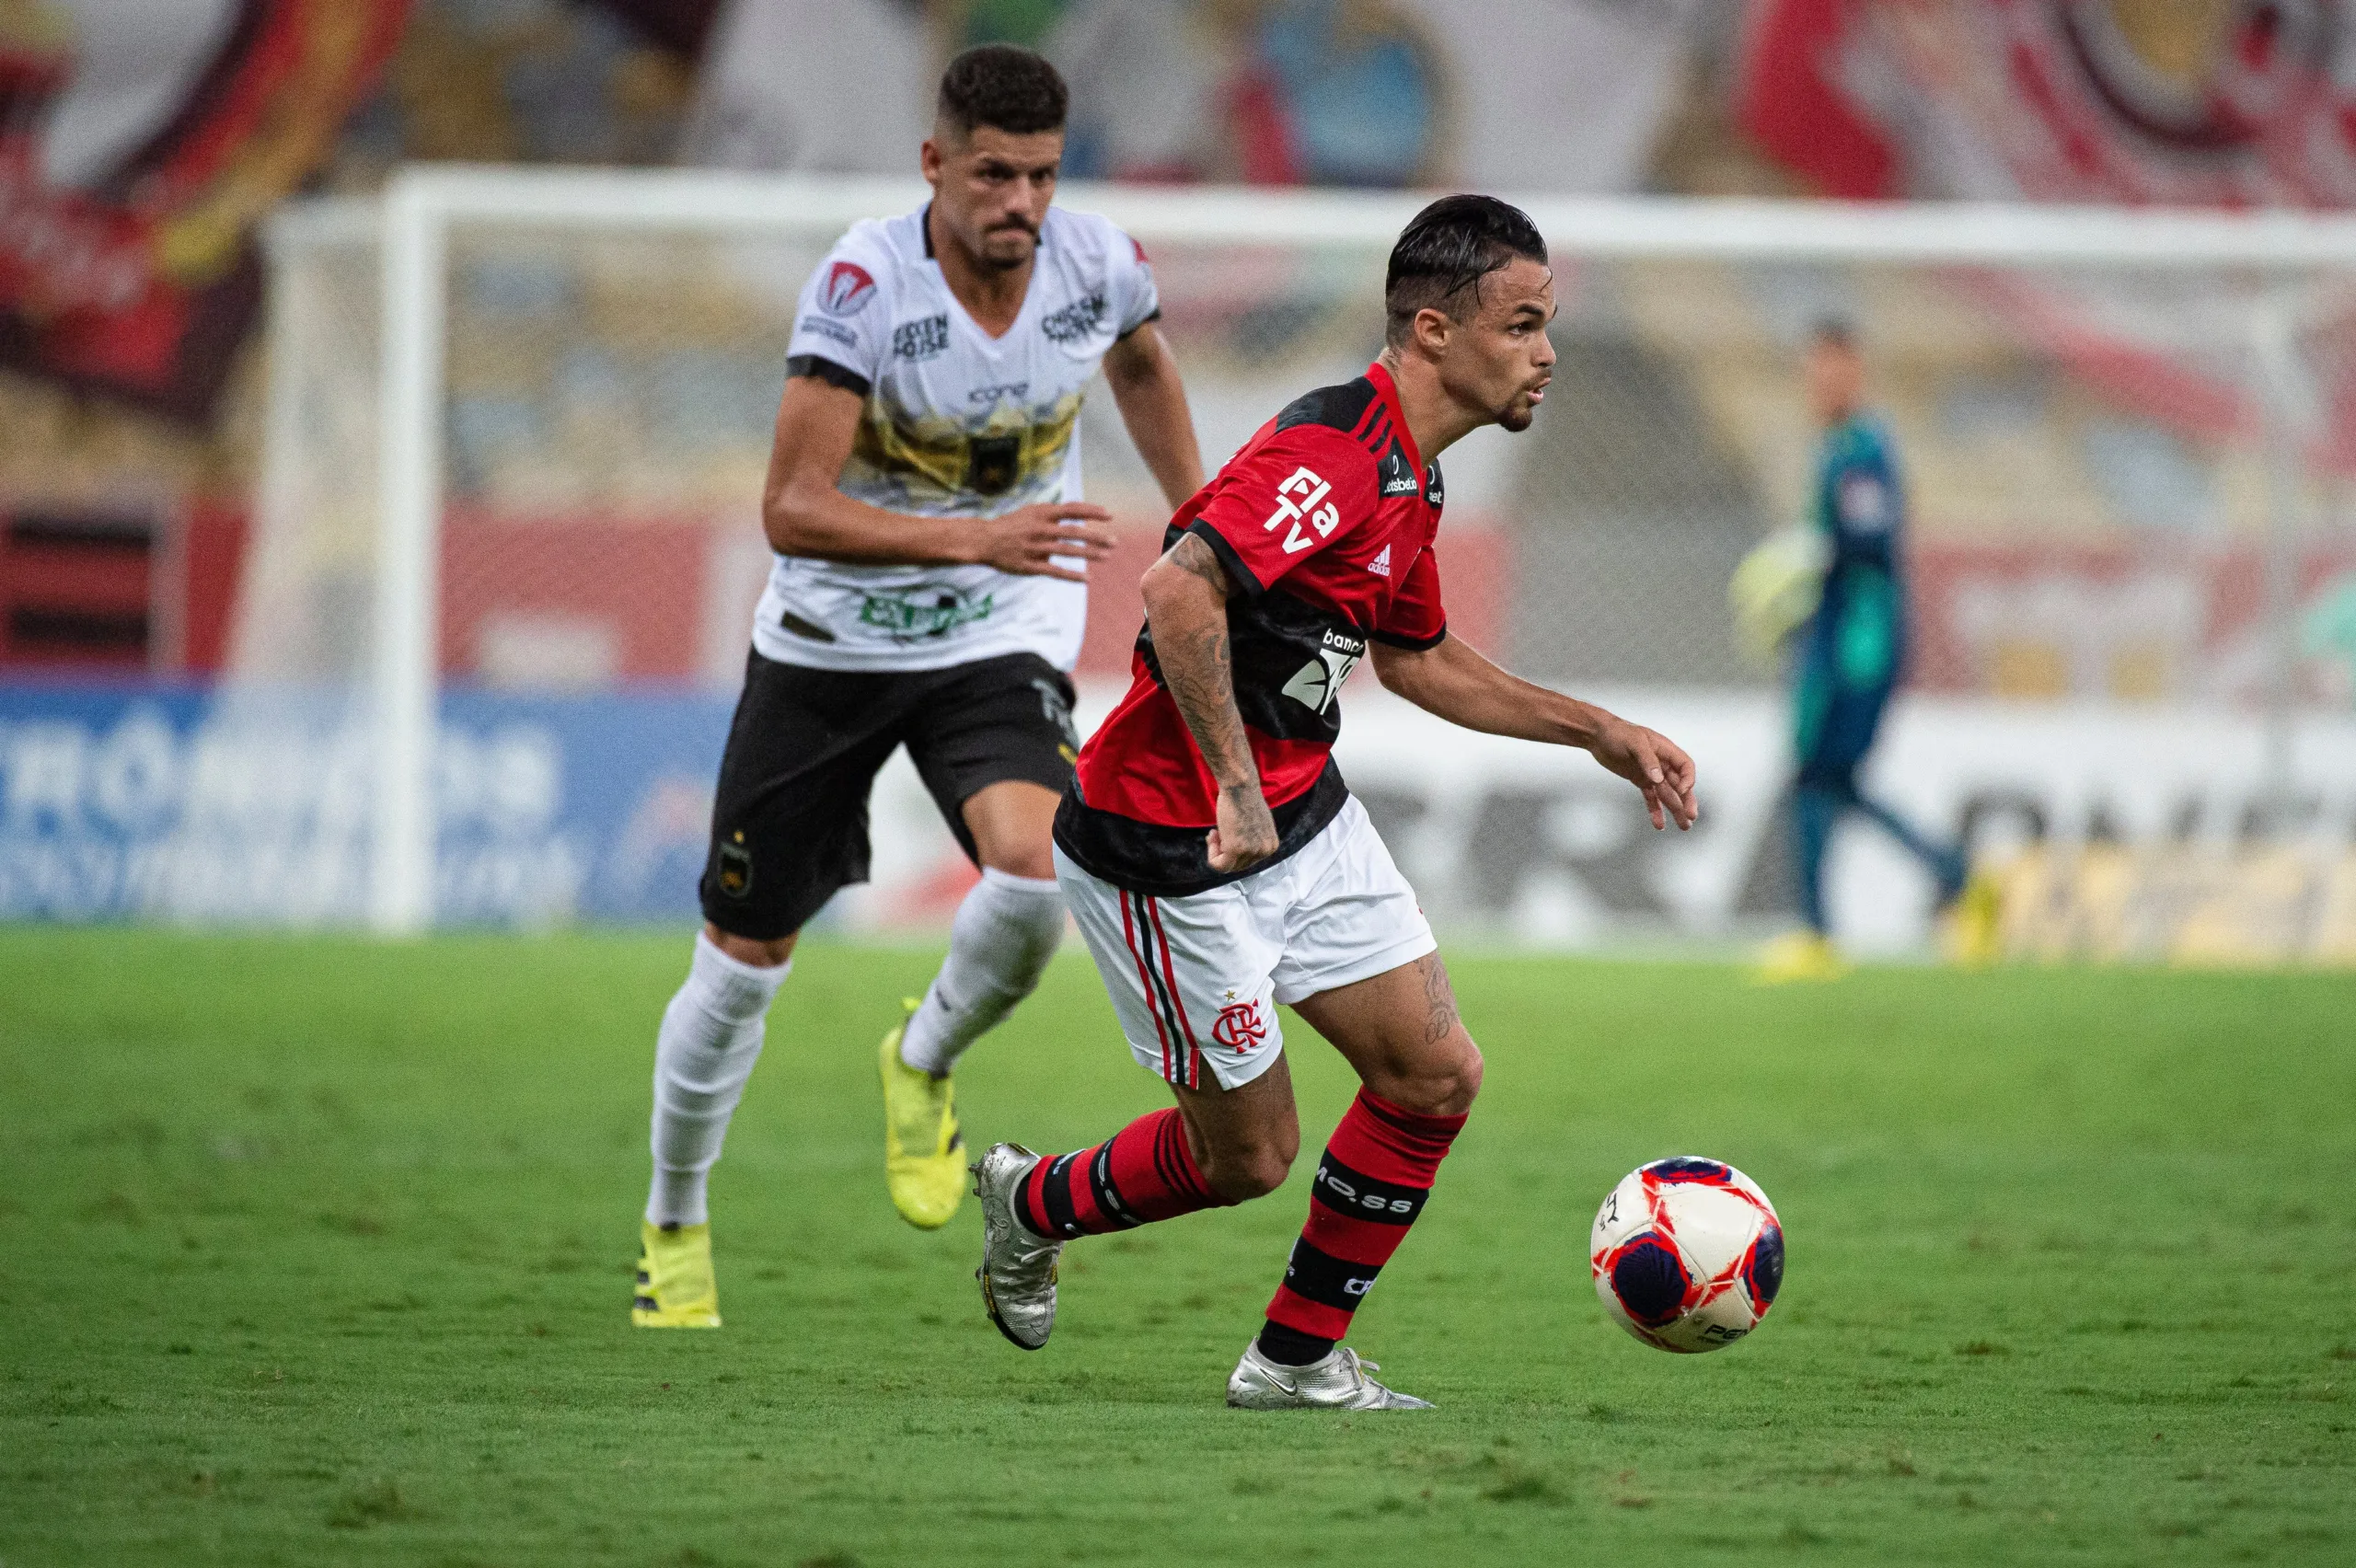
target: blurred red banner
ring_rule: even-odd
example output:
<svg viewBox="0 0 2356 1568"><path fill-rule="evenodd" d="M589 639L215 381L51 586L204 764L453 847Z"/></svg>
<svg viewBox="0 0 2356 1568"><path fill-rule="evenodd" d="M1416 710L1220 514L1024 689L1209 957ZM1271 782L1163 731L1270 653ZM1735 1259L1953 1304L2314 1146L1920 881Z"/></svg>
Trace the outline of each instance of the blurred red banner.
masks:
<svg viewBox="0 0 2356 1568"><path fill-rule="evenodd" d="M2356 202L2356 5L2345 0L2165 0L2131 6L2117 0L1754 0L1748 14L1737 107L1739 121L1765 151L1827 194L1855 199L1900 196L2195 205L2345 207Z"/></svg>
<svg viewBox="0 0 2356 1568"><path fill-rule="evenodd" d="M252 225L318 168L398 40L409 0L194 0L165 6L69 8L52 0L0 3L0 363L191 420L207 416L260 301L260 274Z"/></svg>

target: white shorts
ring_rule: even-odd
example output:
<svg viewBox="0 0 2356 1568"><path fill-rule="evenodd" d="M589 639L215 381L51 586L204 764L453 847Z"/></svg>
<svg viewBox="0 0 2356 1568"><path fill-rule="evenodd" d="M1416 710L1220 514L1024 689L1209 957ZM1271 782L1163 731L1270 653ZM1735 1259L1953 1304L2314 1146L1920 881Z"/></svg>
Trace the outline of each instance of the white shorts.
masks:
<svg viewBox="0 0 2356 1568"><path fill-rule="evenodd" d="M1433 952L1438 945L1415 898L1358 801L1351 797L1333 821L1291 857L1231 882L1184 897L1156 898L1125 891L1083 870L1057 847L1054 861L1063 895L1096 962L1132 1052L1140 1064L1173 1083L1199 1089L1206 1062L1222 1088L1236 1089L1267 1071L1281 1052L1281 1032L1274 1008L1371 977Z"/></svg>

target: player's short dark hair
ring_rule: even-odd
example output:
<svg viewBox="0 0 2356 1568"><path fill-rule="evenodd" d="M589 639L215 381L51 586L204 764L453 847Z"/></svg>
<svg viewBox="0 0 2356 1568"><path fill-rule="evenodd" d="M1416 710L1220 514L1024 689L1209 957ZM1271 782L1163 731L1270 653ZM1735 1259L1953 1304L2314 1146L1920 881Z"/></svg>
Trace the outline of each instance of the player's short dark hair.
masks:
<svg viewBox="0 0 2356 1568"><path fill-rule="evenodd" d="M1828 316L1818 318L1810 329L1810 346L1854 352L1857 347L1856 334L1853 324L1847 317L1839 316Z"/></svg>
<svg viewBox="0 0 2356 1568"><path fill-rule="evenodd" d="M1470 293L1469 306L1477 309L1479 279L1521 258L1546 264L1550 256L1543 237L1529 215L1507 202L1482 194L1458 194L1431 202L1408 224L1391 253L1386 279L1387 340L1394 345L1404 341L1415 315L1424 308L1438 308L1461 321L1459 298Z"/></svg>
<svg viewBox="0 0 2356 1568"><path fill-rule="evenodd" d="M937 109L938 123L962 139L982 125L1017 135L1061 130L1066 122L1069 95L1063 78L1050 63L1032 51L1007 44L985 44L964 51L950 63L941 81Z"/></svg>

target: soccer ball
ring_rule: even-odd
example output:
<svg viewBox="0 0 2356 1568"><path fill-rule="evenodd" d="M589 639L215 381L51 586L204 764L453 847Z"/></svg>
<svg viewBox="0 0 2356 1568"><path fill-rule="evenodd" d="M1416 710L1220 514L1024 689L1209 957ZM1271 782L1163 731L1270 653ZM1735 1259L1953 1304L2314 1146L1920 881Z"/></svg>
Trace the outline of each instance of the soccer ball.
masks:
<svg viewBox="0 0 2356 1568"><path fill-rule="evenodd" d="M1633 1335L1658 1349L1694 1355L1724 1347L1749 1333L1768 1312L1780 1287L1784 1268L1784 1238L1774 1208L1758 1185L1728 1164L1699 1157L1684 1156L1656 1160L1629 1174L1613 1188L1598 1212L1591 1232L1590 1257L1596 1289L1608 1313Z"/></svg>

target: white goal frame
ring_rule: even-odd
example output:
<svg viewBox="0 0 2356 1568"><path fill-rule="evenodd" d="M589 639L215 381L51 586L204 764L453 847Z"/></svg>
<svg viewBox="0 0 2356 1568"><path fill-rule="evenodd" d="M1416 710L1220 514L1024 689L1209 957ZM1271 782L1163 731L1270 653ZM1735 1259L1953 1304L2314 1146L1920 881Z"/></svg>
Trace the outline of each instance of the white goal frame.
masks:
<svg viewBox="0 0 2356 1568"><path fill-rule="evenodd" d="M745 236L837 232L857 219L912 210L926 193L917 182L686 171L578 170L439 165L403 168L377 199L294 203L272 220L271 246L281 256L312 239L373 235L380 246L382 327L374 640L367 681L376 767L366 920L386 936L420 934L433 920L438 559L444 500L448 273L452 230L469 222L553 230L661 231ZM2322 272L2356 272L2356 217L1953 203L1930 204L1542 196L1518 198L1559 253L1618 259L2023 265L2156 271L2236 270L2281 282L2251 314L2251 352L2263 375L2274 476L2271 533L2284 540L2292 525L2299 435L2316 407L2296 356L2296 279ZM1145 242L1345 243L1384 250L1430 194L1154 188L1071 183L1058 200L1105 215ZM293 366L273 364L260 505L285 495L300 393ZM2286 767L2290 743L2286 679L2277 746ZM2268 572L2288 593L2287 566Z"/></svg>

